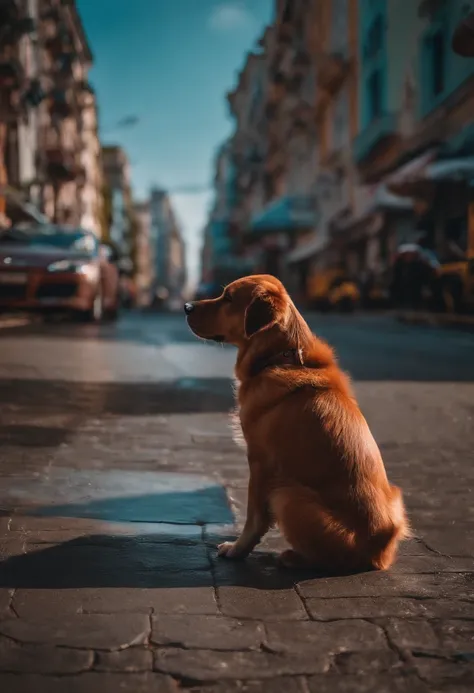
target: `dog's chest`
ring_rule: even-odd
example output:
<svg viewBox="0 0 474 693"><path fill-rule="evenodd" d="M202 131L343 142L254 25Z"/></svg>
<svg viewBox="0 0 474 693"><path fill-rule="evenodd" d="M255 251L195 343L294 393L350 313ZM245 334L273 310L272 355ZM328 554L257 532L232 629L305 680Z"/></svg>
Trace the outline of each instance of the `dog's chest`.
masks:
<svg viewBox="0 0 474 693"><path fill-rule="evenodd" d="M247 449L247 445L243 431L241 421L240 415L240 411L237 405L230 415L230 423L232 434L233 439L237 446L246 450Z"/></svg>

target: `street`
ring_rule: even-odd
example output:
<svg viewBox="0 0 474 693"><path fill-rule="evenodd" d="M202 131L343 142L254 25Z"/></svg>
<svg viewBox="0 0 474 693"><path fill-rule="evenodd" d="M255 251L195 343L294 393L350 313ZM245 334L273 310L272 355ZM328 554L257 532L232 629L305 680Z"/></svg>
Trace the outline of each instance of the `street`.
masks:
<svg viewBox="0 0 474 693"><path fill-rule="evenodd" d="M228 413L232 406L233 349L199 342L189 331L181 314L125 314L116 325L12 324L0 329L0 690L6 693L155 693L187 688L196 692L221 693L239 690L294 693L388 693L469 692L474 683L474 334L399 324L390 315L307 316L312 328L336 348L341 364L353 377L362 407L382 451L390 479L403 488L414 532L391 572L328 578L282 571L274 559L283 542L273 530L246 563L230 563L216 558L215 544L241 528L245 514L247 471L244 453L233 442Z"/></svg>

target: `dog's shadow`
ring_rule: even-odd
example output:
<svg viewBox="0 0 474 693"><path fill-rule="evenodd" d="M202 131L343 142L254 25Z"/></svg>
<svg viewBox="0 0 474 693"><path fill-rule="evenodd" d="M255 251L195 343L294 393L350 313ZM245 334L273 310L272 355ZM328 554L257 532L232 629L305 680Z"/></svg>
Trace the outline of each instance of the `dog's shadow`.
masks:
<svg viewBox="0 0 474 693"><path fill-rule="evenodd" d="M236 561L217 557L217 544L236 536L229 536L226 529L235 523L223 488L217 485L192 490L108 498L92 499L82 502L23 508L19 514L13 514L17 531L8 532L10 539L0 549L0 588L47 589L88 588L151 588L240 586L268 590L288 589L301 580L323 575L315 571L285 569L278 564L276 550L284 548L270 536L246 561ZM88 532L82 535L81 526Z"/></svg>
<svg viewBox="0 0 474 693"><path fill-rule="evenodd" d="M280 567L273 552L257 551L244 561L234 561L217 557L217 551L212 536L200 541L184 540L181 534L121 536L103 535L98 534L84 536L55 545L41 544L29 544L26 552L10 556L0 563L0 587L22 589L111 588L144 588L222 586L238 586L269 590L289 589L299 580L322 576L311 571L294 571Z"/></svg>

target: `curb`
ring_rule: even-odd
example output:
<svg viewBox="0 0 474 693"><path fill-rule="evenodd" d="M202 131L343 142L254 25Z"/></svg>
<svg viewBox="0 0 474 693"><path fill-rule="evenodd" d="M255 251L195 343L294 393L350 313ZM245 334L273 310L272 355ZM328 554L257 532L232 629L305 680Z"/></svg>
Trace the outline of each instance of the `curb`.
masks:
<svg viewBox="0 0 474 693"><path fill-rule="evenodd" d="M435 327L443 327L474 331L474 315L457 315L410 311L411 312L399 312L395 314L396 319L402 323L416 325L425 325Z"/></svg>

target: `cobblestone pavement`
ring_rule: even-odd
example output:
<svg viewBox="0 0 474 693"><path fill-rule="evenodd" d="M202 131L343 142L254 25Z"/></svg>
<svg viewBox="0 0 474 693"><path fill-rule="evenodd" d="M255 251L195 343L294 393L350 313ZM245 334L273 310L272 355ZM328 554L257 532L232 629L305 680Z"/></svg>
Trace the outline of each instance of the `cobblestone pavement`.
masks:
<svg viewBox="0 0 474 693"><path fill-rule="evenodd" d="M383 452L391 479L403 487L417 538L405 544L393 571L334 578L283 572L275 566L274 552L283 546L274 532L246 562L235 564L216 559L215 544L226 536L233 536L243 520L246 498L247 463L231 439L227 414L232 402L229 374L234 355L230 350L194 343L180 316L143 317L130 315L114 327L26 326L0 331L0 691L7 693L165 693L183 688L198 692L373 693L466 693L474 689L474 448L474 336L405 326L382 317L311 318L316 329L338 347L343 365L354 373L361 403Z"/></svg>

